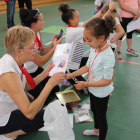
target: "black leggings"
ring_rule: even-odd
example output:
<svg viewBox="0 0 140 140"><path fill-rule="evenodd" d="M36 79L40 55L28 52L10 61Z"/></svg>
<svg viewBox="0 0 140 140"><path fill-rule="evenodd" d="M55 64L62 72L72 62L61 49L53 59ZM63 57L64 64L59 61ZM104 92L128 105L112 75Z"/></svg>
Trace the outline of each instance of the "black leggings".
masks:
<svg viewBox="0 0 140 140"><path fill-rule="evenodd" d="M86 81L81 75L80 76L74 77L73 78L68 80L72 85L74 85L76 81ZM83 57L81 61L80 65L79 69L80 68L86 65L88 58L89 57ZM76 71L77 70L73 70L69 69L69 71L68 69L66 73L72 73ZM85 88L81 90L78 90L82 93L84 93L85 89ZM87 91L88 91L87 87L86 90Z"/></svg>
<svg viewBox="0 0 140 140"><path fill-rule="evenodd" d="M94 120L94 127L95 129L99 129L99 140L105 140L108 128L107 120L106 116L107 108L109 98L109 94L108 96L103 98L99 98L95 96L91 93L90 94L90 99L91 111L93 112Z"/></svg>
<svg viewBox="0 0 140 140"><path fill-rule="evenodd" d="M34 90L30 90L28 91L34 98L35 99L38 97L41 92L48 81L50 77L49 76L46 78L36 86ZM44 104L47 105L45 104L49 104L48 103L51 99L56 97L55 93L58 92L59 92L60 89L58 85L54 87L46 100ZM37 71L34 73L30 73L30 74L32 77L33 78L37 76L38 75L43 72L44 69L42 67L38 67Z"/></svg>
<svg viewBox="0 0 140 140"><path fill-rule="evenodd" d="M34 118L34 119L31 120L25 117L20 110L16 110L12 112L9 119L8 123L4 126L1 127L0 125L0 135L11 133L16 131L21 130L26 133L37 132L38 130L39 129L43 127L44 125L43 117L44 115L44 111L46 110L40 110L36 115Z"/></svg>
<svg viewBox="0 0 140 140"><path fill-rule="evenodd" d="M33 10L32 9L32 1L30 0L18 0L19 9L20 8L24 8L24 1L26 4L27 9Z"/></svg>
<svg viewBox="0 0 140 140"><path fill-rule="evenodd" d="M132 21L134 19L132 18L126 18L122 17L122 20L121 25L123 28L126 33L128 23ZM126 38L128 39L132 39L132 35L134 31L130 31L132 32L127 33ZM118 40L122 40L123 36L122 37Z"/></svg>

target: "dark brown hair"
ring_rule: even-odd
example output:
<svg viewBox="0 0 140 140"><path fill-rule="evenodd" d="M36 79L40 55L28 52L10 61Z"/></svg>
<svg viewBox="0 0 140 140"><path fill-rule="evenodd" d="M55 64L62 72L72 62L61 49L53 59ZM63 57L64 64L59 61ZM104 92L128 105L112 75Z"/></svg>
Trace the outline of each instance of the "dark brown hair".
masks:
<svg viewBox="0 0 140 140"><path fill-rule="evenodd" d="M25 9L21 8L19 12L19 14L22 25L27 27L31 28L31 24L35 22L35 24L38 20L38 15L41 13L37 10L33 10Z"/></svg>
<svg viewBox="0 0 140 140"><path fill-rule="evenodd" d="M58 9L61 13L62 11L62 20L67 24L69 24L69 20L74 18L73 17L73 15L74 17L73 12L77 10L73 9L71 9L68 4L60 4Z"/></svg>
<svg viewBox="0 0 140 140"><path fill-rule="evenodd" d="M100 18L94 18L88 22L86 26L85 25L85 29L90 30L91 34L97 38L98 38L103 35L105 36L105 38L106 40L111 32L112 34L115 29L114 27L116 23L115 19L111 16L109 15L108 14L105 18L105 20Z"/></svg>

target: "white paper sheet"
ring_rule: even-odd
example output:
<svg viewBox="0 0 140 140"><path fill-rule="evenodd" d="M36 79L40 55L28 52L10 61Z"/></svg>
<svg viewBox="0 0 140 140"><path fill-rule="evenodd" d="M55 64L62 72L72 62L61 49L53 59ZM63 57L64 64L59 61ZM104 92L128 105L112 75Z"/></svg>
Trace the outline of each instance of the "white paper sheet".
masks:
<svg viewBox="0 0 140 140"><path fill-rule="evenodd" d="M68 114L69 118L72 128L73 128L73 114Z"/></svg>
<svg viewBox="0 0 140 140"><path fill-rule="evenodd" d="M79 122L86 121L90 120L90 119L87 115L83 115L85 116L81 116L77 118L81 121Z"/></svg>
<svg viewBox="0 0 140 140"><path fill-rule="evenodd" d="M86 110L90 109L90 104L88 104L84 103L81 107L82 109L86 109Z"/></svg>
<svg viewBox="0 0 140 140"><path fill-rule="evenodd" d="M133 21L130 22L127 26L127 33L131 32L131 31L135 30L140 27L140 16L137 20Z"/></svg>
<svg viewBox="0 0 140 140"><path fill-rule="evenodd" d="M52 60L55 65L51 70L49 73L49 76L52 76L53 74L61 71L65 73L67 66L68 61L70 53L73 43L67 43L63 44L58 44L56 47Z"/></svg>

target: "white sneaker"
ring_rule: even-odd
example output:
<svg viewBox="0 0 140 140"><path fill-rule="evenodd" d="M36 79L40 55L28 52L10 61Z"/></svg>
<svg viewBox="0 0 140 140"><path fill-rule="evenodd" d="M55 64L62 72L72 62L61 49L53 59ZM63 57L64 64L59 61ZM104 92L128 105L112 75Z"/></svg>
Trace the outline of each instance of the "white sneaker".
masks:
<svg viewBox="0 0 140 140"><path fill-rule="evenodd" d="M16 136L14 137L12 137L11 140L14 140L18 137Z"/></svg>
<svg viewBox="0 0 140 140"><path fill-rule="evenodd" d="M10 138L5 137L4 135L0 135L0 140L14 140L18 137L17 136Z"/></svg>
<svg viewBox="0 0 140 140"><path fill-rule="evenodd" d="M64 79L62 83L60 83L64 86L70 86L71 85L69 81L65 79Z"/></svg>

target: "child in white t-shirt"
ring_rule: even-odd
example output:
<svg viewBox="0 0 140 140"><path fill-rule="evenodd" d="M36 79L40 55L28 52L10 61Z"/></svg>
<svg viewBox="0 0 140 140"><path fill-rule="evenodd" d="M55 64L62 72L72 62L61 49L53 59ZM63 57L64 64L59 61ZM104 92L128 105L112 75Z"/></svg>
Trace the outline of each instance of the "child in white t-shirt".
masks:
<svg viewBox="0 0 140 140"><path fill-rule="evenodd" d="M84 28L88 22L89 21L93 18L102 16L101 15L101 13L99 13L92 17L91 19L81 23L79 23L80 20L78 11L75 9L71 9L68 4L60 4L59 7L59 11L63 12L62 13L62 20L66 23L68 27L66 33L66 37L65 41L66 43L70 43L73 42L73 46L70 54L67 68L67 72L70 73L71 73L86 65L86 64L88 57L83 57L84 50L83 45L84 36L83 34ZM85 81L85 79L80 75L81 76L74 77L71 79L69 79L69 82L73 85L74 85L76 81ZM84 94L88 94L88 92L87 88L85 88L79 91ZM112 9L114 9L115 4L113 5L112 3Z"/></svg>

